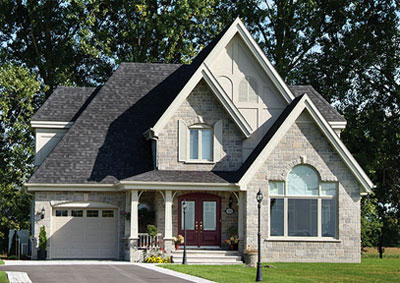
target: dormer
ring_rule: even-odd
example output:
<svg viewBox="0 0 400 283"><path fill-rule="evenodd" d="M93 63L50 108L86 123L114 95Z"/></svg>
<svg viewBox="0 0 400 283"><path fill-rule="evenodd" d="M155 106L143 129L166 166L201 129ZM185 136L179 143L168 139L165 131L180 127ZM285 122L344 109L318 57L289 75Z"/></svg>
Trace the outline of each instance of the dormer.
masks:
<svg viewBox="0 0 400 283"><path fill-rule="evenodd" d="M40 165L48 155L61 140L69 129L71 127L95 94L95 88L71 87L57 87L57 88L36 113L32 118L31 122L31 126L34 130L35 134L35 159L34 163L36 167Z"/></svg>

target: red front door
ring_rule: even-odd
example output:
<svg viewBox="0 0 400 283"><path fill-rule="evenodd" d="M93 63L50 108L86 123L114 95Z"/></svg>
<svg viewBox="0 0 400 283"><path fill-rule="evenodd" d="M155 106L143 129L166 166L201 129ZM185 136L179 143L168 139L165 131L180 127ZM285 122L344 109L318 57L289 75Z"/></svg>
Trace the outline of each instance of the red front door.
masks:
<svg viewBox="0 0 400 283"><path fill-rule="evenodd" d="M187 204L186 215L186 246L195 246L199 247L204 246L220 246L221 236L221 230L220 226L221 220L220 199L217 195L198 193L184 195L179 197L178 214L178 227L179 234L184 235L184 228L182 203L185 200Z"/></svg>

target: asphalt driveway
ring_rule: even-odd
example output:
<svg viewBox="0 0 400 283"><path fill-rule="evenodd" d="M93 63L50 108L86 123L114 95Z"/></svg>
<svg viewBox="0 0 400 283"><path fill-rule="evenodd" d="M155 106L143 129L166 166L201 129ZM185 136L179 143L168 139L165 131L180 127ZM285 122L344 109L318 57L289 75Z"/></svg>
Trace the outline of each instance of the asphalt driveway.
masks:
<svg viewBox="0 0 400 283"><path fill-rule="evenodd" d="M4 265L0 266L0 271L17 271L26 272L32 281L34 283L48 283L52 282L67 283L74 283L78 282L82 283L86 282L101 283L106 283L142 282L172 282L176 283L187 282L192 282L186 280L162 273L136 265L115 265L111 264L109 265L14 265Z"/></svg>

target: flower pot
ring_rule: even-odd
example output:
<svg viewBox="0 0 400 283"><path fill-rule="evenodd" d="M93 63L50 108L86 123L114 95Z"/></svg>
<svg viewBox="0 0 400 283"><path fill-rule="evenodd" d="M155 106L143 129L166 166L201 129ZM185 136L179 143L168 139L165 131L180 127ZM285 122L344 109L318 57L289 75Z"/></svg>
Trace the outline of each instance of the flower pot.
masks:
<svg viewBox="0 0 400 283"><path fill-rule="evenodd" d="M41 260L46 260L47 256L47 250L38 250L38 259Z"/></svg>
<svg viewBox="0 0 400 283"><path fill-rule="evenodd" d="M249 253L247 254L243 254L245 264L247 265L245 266L252 267L256 267L257 259L257 253Z"/></svg>
<svg viewBox="0 0 400 283"><path fill-rule="evenodd" d="M175 250L178 250L179 248L179 244L177 242L175 245Z"/></svg>

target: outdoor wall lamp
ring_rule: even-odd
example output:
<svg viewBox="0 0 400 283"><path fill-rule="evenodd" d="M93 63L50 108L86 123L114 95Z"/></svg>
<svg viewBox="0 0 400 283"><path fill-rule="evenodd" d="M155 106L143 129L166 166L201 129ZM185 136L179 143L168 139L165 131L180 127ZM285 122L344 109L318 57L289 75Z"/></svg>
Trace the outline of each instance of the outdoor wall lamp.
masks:
<svg viewBox="0 0 400 283"><path fill-rule="evenodd" d="M40 212L40 218L43 219L44 219L45 213L45 209L43 206Z"/></svg>
<svg viewBox="0 0 400 283"><path fill-rule="evenodd" d="M258 203L258 253L257 272L256 281L263 281L262 267L261 260L261 204L263 199L263 195L261 191L261 189L260 188L256 196L256 199Z"/></svg>

